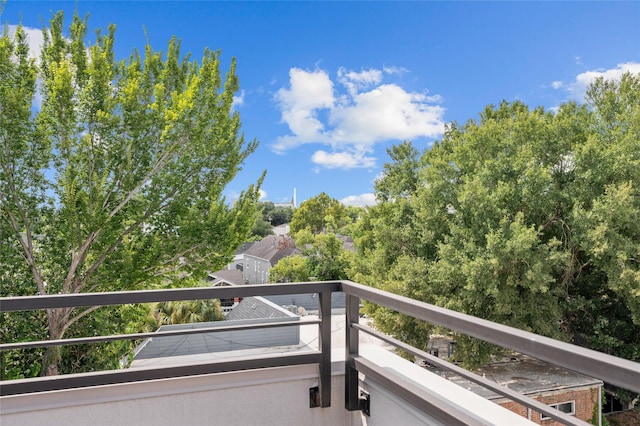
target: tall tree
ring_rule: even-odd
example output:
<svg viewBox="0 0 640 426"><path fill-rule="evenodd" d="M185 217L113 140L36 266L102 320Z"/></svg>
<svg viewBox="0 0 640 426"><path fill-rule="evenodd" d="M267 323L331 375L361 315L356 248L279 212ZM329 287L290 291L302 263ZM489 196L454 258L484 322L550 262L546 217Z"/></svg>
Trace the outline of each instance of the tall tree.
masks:
<svg viewBox="0 0 640 426"><path fill-rule="evenodd" d="M300 282L309 281L312 276L313 277L311 263L307 257L300 255L296 255L280 259L269 271L269 278L271 282L279 283L286 282Z"/></svg>
<svg viewBox="0 0 640 426"><path fill-rule="evenodd" d="M530 108L518 101L485 108L478 121L450 125L442 140L421 155L418 167L397 154L384 179L393 176L418 176L418 183L411 179L392 179L393 185L378 185L380 204L370 208L353 229L359 251L350 276L356 280L460 311L545 335L560 338L629 359L640 360L640 226L640 89L640 75L625 74L620 81L597 80L589 89L585 106L567 102L555 113ZM413 332L395 314L372 307L372 315L380 327L424 345L424 329ZM476 340L459 337L458 356L470 364L487 361L496 349ZM399 152L413 152L403 143Z"/></svg>
<svg viewBox="0 0 640 426"><path fill-rule="evenodd" d="M302 254L281 259L269 272L270 282L286 282L316 280L322 281L346 279L347 270L351 261L352 253L343 249L343 240L333 233L312 235L306 228L296 234L296 245L300 250Z"/></svg>
<svg viewBox="0 0 640 426"><path fill-rule="evenodd" d="M352 254L343 249L343 240L339 238L336 234L330 233L315 235L312 243L301 249L303 254L309 261L312 276L321 281L346 279L346 271L349 264L349 256Z"/></svg>
<svg viewBox="0 0 640 426"><path fill-rule="evenodd" d="M314 234L330 231L334 232L338 229L343 226L347 218L345 207L337 200L332 198L327 194L323 192L322 193L301 203L299 207L294 211L290 226L291 233L295 234L301 230L307 229Z"/></svg>
<svg viewBox="0 0 640 426"><path fill-rule="evenodd" d="M408 140L399 145L395 145L387 149L387 153L392 161L384 164L383 176L375 181L375 186L376 196L379 201L388 201L403 197L407 197L415 193L419 185L420 153Z"/></svg>
<svg viewBox="0 0 640 426"><path fill-rule="evenodd" d="M220 52L205 50L200 63L180 53L180 42L173 37L164 54L147 45L142 55L135 50L127 60L117 61L114 54L115 26L110 26L105 35L98 30L95 43L86 45L87 20L74 15L68 34L64 34L63 13L56 13L43 33L44 39L39 64L30 58L25 32L19 26L12 38L6 30L0 40L0 227L3 295L50 294L131 289L190 275L196 277L225 263L238 245L246 239L255 221L259 184L249 188L231 208L221 195L225 186L234 178L245 158L255 150L257 141L246 143L240 131L240 115L233 110L233 97L239 88L233 59L224 80L220 71ZM95 309L48 309L45 324L50 339L59 339ZM57 347L50 347L45 354L42 372L56 374L61 356Z"/></svg>

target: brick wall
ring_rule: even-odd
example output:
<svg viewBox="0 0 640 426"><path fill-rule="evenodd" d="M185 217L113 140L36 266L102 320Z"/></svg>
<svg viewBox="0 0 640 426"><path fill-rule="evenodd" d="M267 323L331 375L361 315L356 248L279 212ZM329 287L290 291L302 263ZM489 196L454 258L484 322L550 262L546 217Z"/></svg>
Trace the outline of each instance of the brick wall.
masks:
<svg viewBox="0 0 640 426"><path fill-rule="evenodd" d="M590 422L592 418L594 408L598 402L598 387L586 387L539 394L529 396L547 405L575 401L575 417L584 421ZM526 407L518 403L507 400L497 400L496 403L524 417L528 417L528 412ZM532 410L531 415L531 421L544 426L561 426L562 424L552 419L546 420L541 420L541 414Z"/></svg>

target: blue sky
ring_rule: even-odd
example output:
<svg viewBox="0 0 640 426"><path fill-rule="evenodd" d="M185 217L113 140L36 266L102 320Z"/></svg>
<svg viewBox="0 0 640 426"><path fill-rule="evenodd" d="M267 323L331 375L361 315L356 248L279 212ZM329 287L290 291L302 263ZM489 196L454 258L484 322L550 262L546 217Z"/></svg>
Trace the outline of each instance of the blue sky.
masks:
<svg viewBox="0 0 640 426"><path fill-rule="evenodd" d="M90 28L106 28L109 23L116 23L116 54L123 59L135 48L142 49L148 39L155 49L164 50L172 34L182 39L182 49L197 59L206 47L221 51L224 62L236 57L240 87L236 107L241 115L245 137L260 141L259 149L246 161L244 168L225 193L229 199L253 182L267 169L263 200L289 202L296 187L298 203L324 192L348 205L370 204L373 200L373 185L388 158L385 149L406 139L422 150L440 138L445 124L476 118L486 105L519 99L532 107L543 106L549 109L569 100L582 100L587 83L599 75L616 79L625 71L640 72L640 2L268 2L70 1L46 2L7 0L0 21L4 25L22 24L37 30L58 10L65 10L68 23L75 9L83 16L88 13ZM32 43L37 44L38 32L32 31Z"/></svg>

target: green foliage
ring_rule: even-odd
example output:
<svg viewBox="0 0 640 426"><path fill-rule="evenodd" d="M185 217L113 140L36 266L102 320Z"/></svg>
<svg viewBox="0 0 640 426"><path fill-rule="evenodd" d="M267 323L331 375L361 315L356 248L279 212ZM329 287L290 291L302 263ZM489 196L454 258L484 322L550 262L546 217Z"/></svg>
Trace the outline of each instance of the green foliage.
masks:
<svg viewBox="0 0 640 426"><path fill-rule="evenodd" d="M219 299L211 300L178 301L162 302L158 303L151 307L149 315L154 319L156 327L157 328L163 325L202 322L219 321L224 319L224 317Z"/></svg>
<svg viewBox="0 0 640 426"><path fill-rule="evenodd" d="M353 236L359 250L348 274L353 280L533 332L570 341L633 360L640 360L640 226L640 105L640 75L627 74L618 82L596 81L588 91L588 105L563 104L556 114L515 102L486 107L478 121L449 125L442 140L419 156L407 141L389 152L393 161L385 166L385 175L375 184L380 204L368 208L353 227ZM456 356L469 365L482 364L498 353L495 347L459 336ZM423 332L404 332L412 327L396 314L370 307L371 316L384 331L407 335L408 340L423 345Z"/></svg>
<svg viewBox="0 0 640 426"><path fill-rule="evenodd" d="M599 408L606 406L606 396L605 392L604 387L600 387L600 395L595 395L596 390L591 389L592 398L595 402L592 414L591 420L591 424L597 426L609 426L606 416L600 412ZM598 404L598 399L600 399L600 404Z"/></svg>
<svg viewBox="0 0 640 426"><path fill-rule="evenodd" d="M338 200L332 198L323 192L317 196L309 199L301 203L299 207L294 211L290 226L290 233L295 234L301 230L307 229L314 234L325 232L335 232L346 224L347 217L345 206L341 204Z"/></svg>
<svg viewBox="0 0 640 426"><path fill-rule="evenodd" d="M42 324L46 321L44 311L35 315L29 312L0 313L0 333L3 343L27 341L32 341L43 340L47 338L45 329L33 327L33 323ZM0 351L0 380L27 378L37 376L40 374L44 349L19 349L21 350Z"/></svg>
<svg viewBox="0 0 640 426"><path fill-rule="evenodd" d="M375 189L377 199L382 202L395 200L399 198L412 196L418 188L420 168L419 158L419 154L418 150L414 148L410 142L406 141L387 149L387 152L392 161L384 164L384 169L383 176L375 182Z"/></svg>
<svg viewBox="0 0 640 426"><path fill-rule="evenodd" d="M62 13L56 13L44 33L44 42L38 63L29 58L26 36L20 26L12 38L5 32L0 39L0 215L2 296L124 290L168 283L186 276L201 277L227 262L235 249L248 238L256 216L260 184L250 187L231 207L220 194L235 176L244 160L256 149L257 141L246 142L240 131L240 115L232 109L234 93L239 90L233 59L224 80L220 71L220 53L205 49L200 64L181 54L179 40L172 38L164 54L147 45L142 54L135 50L126 60L117 61L114 54L115 26L110 26L105 34L98 31L95 44L86 45L87 20L75 16L66 35ZM90 310L57 309L48 311L46 319L29 323L35 329L47 329L51 339L60 338L67 333L92 334L100 326ZM48 349L42 372L54 373L69 366L61 363L60 348ZM36 371L26 365L32 362L26 359L24 371Z"/></svg>
<svg viewBox="0 0 640 426"><path fill-rule="evenodd" d="M306 228L296 233L296 245L301 251L302 255L283 258L270 270L270 282L294 282L314 280L322 281L346 279L348 270L352 260L352 253L343 250L343 241L333 233L314 235Z"/></svg>
<svg viewBox="0 0 640 426"><path fill-rule="evenodd" d="M276 207L272 202L266 201L268 202L260 202L259 208L262 213L262 219L267 222L268 222L273 226L277 226L288 223L291 221L293 214L293 208L289 207L278 206Z"/></svg>
<svg viewBox="0 0 640 426"><path fill-rule="evenodd" d="M278 261L278 263L270 269L269 274L270 281L275 283L292 282L304 282L309 281L312 274L312 268L310 260L306 256L297 255L295 256L286 257Z"/></svg>
<svg viewBox="0 0 640 426"><path fill-rule="evenodd" d="M314 237L313 243L303 248L302 252L307 258L310 265L312 276L319 281L347 279L346 273L349 263L349 254L343 250L343 241L334 234L319 234Z"/></svg>
<svg viewBox="0 0 640 426"><path fill-rule="evenodd" d="M272 225L268 222L264 220L259 216L256 216L255 223L251 231L251 236L257 241L258 241L269 235L273 235L274 233Z"/></svg>

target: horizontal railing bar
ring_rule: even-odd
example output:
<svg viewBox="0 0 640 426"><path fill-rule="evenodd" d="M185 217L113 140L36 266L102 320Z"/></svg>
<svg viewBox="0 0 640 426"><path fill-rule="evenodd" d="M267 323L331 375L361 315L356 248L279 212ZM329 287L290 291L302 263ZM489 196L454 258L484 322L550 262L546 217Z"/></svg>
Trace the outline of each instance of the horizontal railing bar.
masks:
<svg viewBox="0 0 640 426"><path fill-rule="evenodd" d="M327 282L314 282L292 283L261 285L250 285L215 287L204 287L173 289L86 293L7 297L0 298L0 312L20 311L72 307L103 306L187 300L218 299L240 297L261 296L331 292L338 292L341 288L341 281L329 281Z"/></svg>
<svg viewBox="0 0 640 426"><path fill-rule="evenodd" d="M342 286L343 291L371 302L413 317L507 348L562 367L594 377L602 378L606 382L640 394L640 363L631 361L556 340L465 314L443 308L348 281L343 281Z"/></svg>
<svg viewBox="0 0 640 426"><path fill-rule="evenodd" d="M5 350L9 350L33 348L52 346L74 345L106 342L124 340L131 340L169 336L196 334L223 331L229 331L291 326L300 325L309 325L320 324L321 320L309 320L301 323L300 321L291 321L271 323L260 323L244 325L236 325L216 327L207 327L192 329L123 334L116 335L98 336L52 340L46 340L26 342L20 342L4 344L0 344L0 351Z"/></svg>
<svg viewBox="0 0 640 426"><path fill-rule="evenodd" d="M181 364L152 368L138 368L74 374L7 381L0 382L0 396L16 395L26 393L61 390L67 389L116 384L199 375L256 369L320 363L321 353L315 350L303 353L294 353L278 354L267 356L251 356L237 357L231 360L212 361L205 363Z"/></svg>
<svg viewBox="0 0 640 426"><path fill-rule="evenodd" d="M375 381L404 400L446 425L451 426L463 425L468 426L484 425L487 423L460 410L458 406L445 399L428 392L423 388L407 380L405 376L395 373L391 370L381 368L369 360L360 356L353 357L353 359L356 369Z"/></svg>
<svg viewBox="0 0 640 426"><path fill-rule="evenodd" d="M577 426L589 426L590 424L567 414L561 412L549 406L518 392L469 371L416 348L392 337L379 332L367 326L355 323L351 326L399 348L415 356L425 359L431 364L455 374L507 398L548 416L562 423Z"/></svg>

